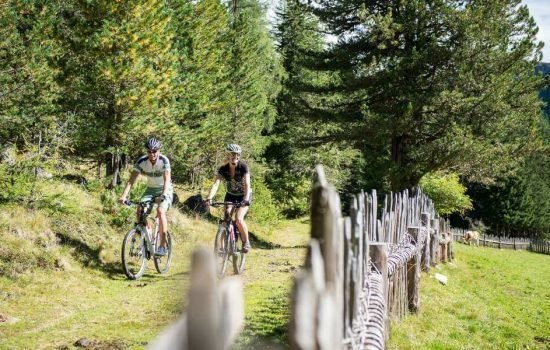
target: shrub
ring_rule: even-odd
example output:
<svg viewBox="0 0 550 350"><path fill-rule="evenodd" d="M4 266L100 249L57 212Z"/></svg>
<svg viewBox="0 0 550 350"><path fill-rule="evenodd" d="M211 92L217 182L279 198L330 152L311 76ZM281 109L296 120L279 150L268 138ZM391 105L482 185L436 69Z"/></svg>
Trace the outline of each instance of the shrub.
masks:
<svg viewBox="0 0 550 350"><path fill-rule="evenodd" d="M455 173L446 174L441 172L437 172L427 174L422 178L419 185L424 193L430 198L431 198L438 214L442 216L450 215L452 213L458 213L462 214L467 210L472 208L472 203L470 197L464 193L467 191L464 185L460 184L458 175Z"/></svg>
<svg viewBox="0 0 550 350"><path fill-rule="evenodd" d="M260 179L256 179L252 184L253 194L252 204L248 216L258 223L262 224L271 223L271 224L275 223L280 219L279 210L275 204L270 190L269 190L264 182Z"/></svg>

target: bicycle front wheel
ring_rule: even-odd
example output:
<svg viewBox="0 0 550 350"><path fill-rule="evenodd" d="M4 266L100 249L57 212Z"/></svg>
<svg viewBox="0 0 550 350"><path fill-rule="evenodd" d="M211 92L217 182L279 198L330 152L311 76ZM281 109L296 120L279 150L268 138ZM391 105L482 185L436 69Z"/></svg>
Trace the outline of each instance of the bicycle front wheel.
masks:
<svg viewBox="0 0 550 350"><path fill-rule="evenodd" d="M154 264L156 269L159 274L163 274L169 271L172 257L172 249L173 247L172 240L171 236L169 232L166 232L166 237L167 251L165 256L155 256L154 259Z"/></svg>
<svg viewBox="0 0 550 350"><path fill-rule="evenodd" d="M218 277L222 279L225 274L226 270L229 256L229 236L226 230L220 227L216 235L214 245L214 253L216 260L216 268Z"/></svg>
<svg viewBox="0 0 550 350"><path fill-rule="evenodd" d="M239 251L236 251L233 255L233 265L234 273L236 274L240 274L244 271L246 256L247 254L244 253Z"/></svg>
<svg viewBox="0 0 550 350"><path fill-rule="evenodd" d="M123 242L121 256L123 268L124 272L129 279L138 279L143 276L146 266L144 243L144 239L142 239L142 233L138 230L132 228L125 236Z"/></svg>

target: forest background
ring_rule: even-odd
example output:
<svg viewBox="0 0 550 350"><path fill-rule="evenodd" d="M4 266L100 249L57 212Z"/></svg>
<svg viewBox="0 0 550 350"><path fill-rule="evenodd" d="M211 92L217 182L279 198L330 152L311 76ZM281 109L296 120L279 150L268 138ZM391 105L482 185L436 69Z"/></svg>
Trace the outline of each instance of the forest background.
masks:
<svg viewBox="0 0 550 350"><path fill-rule="evenodd" d="M550 100L549 64L541 63L542 43L536 39L537 27L528 10L519 0L463 1L454 0L382 1L281 1L273 25L267 24L265 4L254 0L139 0L131 1L83 0L0 1L0 202L32 208L56 204L38 185L56 177L91 182L79 166L84 166L101 180L102 199L113 202L128 164L142 154L144 140L153 135L163 140L163 151L172 162L174 181L203 192L223 159L225 143L239 143L252 170L255 205L251 213L259 223L300 216L308 211L310 177L315 164L324 164L330 180L342 194L375 188L381 193L419 186L433 198L441 215L453 215L454 224L480 228L492 233L522 236L545 236L550 232L550 151L549 124L550 107L542 102Z"/></svg>

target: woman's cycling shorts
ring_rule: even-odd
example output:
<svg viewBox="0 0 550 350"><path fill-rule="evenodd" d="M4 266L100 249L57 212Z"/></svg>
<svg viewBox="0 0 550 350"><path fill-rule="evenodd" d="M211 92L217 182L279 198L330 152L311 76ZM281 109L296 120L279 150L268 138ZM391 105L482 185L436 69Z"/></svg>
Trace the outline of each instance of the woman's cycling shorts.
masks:
<svg viewBox="0 0 550 350"><path fill-rule="evenodd" d="M226 193L224 200L226 202L239 203L243 201L244 199L244 194L242 195L235 195L230 193ZM252 194L251 192L249 203L251 204L252 200Z"/></svg>

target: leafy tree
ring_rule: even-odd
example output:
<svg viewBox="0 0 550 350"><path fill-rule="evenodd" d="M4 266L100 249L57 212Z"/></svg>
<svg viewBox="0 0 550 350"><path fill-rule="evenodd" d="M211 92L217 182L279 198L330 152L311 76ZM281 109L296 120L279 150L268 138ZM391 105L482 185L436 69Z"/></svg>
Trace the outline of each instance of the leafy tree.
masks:
<svg viewBox="0 0 550 350"><path fill-rule="evenodd" d="M64 74L64 108L73 115L78 152L88 156L106 156L107 174L113 174L113 184L117 183L121 157L127 151L126 145L140 146L147 135L160 133L169 122L168 110L173 100L173 82L176 71L174 65L176 61L171 47L170 12L163 2L158 0L145 0L130 2L118 2L95 0L84 2L76 1L70 2L63 15L65 21L58 27L58 33L69 54L61 62Z"/></svg>
<svg viewBox="0 0 550 350"><path fill-rule="evenodd" d="M458 174L454 173L449 174L439 173L431 173L424 175L419 184L422 190L434 203L437 213L442 216L447 216L453 213L458 213L463 214L468 210L472 208L472 204L471 200L466 194L467 188L460 183Z"/></svg>
<svg viewBox="0 0 550 350"><path fill-rule="evenodd" d="M43 149L45 144L54 141L62 135L59 131L64 122L58 117L57 101L60 95L60 89L56 81L58 71L53 63L64 53L52 36L52 32L56 19L57 4L50 4L46 1L37 1L31 2L14 0L2 2L0 13L0 121L2 125L0 132L0 144L15 143L19 146L25 148L33 144L39 149Z"/></svg>

